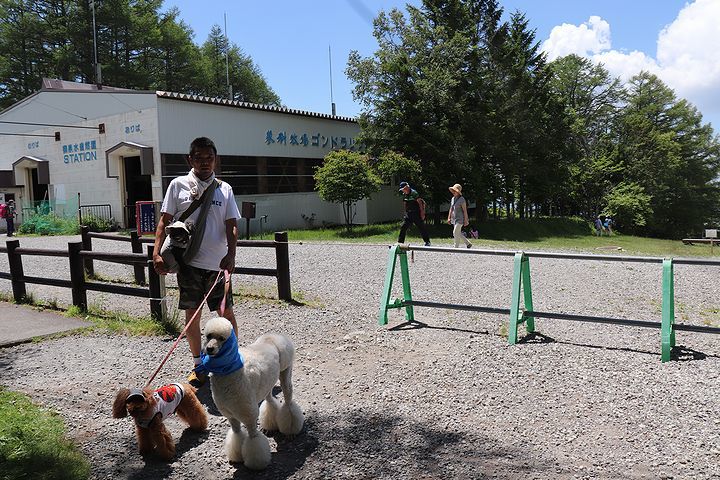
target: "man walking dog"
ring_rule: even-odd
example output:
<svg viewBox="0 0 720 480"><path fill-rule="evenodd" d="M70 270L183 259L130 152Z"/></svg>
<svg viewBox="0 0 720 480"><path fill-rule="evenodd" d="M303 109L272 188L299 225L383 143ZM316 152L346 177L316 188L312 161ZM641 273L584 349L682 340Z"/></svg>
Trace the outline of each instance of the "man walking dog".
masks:
<svg viewBox="0 0 720 480"><path fill-rule="evenodd" d="M207 300L208 308L230 320L237 334L237 326L232 307L232 285L227 292L223 281L213 284L220 271L226 270L231 274L234 268L237 239L237 220L240 216L231 186L214 178L218 155L213 141L206 137L199 137L192 141L187 159L192 168L188 174L173 179L168 187L161 209L161 216L157 226L153 255L154 268L160 274L167 274L169 270L161 255L161 248L165 239L167 226L171 224L174 218L193 225L191 240L179 259L180 266L177 277L180 294L178 309L185 310L186 325L195 315L208 291L212 290ZM200 364L201 345L200 312L198 317L186 332L195 367ZM206 381L206 375L199 375L193 370L188 377L188 382L197 388ZM224 312L219 311L224 297L225 301Z"/></svg>

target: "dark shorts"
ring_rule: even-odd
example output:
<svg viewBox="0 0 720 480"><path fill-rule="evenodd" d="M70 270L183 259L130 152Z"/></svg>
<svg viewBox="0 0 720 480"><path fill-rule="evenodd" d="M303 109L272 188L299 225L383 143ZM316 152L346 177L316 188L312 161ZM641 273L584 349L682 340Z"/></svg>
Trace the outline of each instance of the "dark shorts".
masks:
<svg viewBox="0 0 720 480"><path fill-rule="evenodd" d="M218 272L185 265L177 272L177 279L180 293L179 304L178 308L182 310L198 308L207 293L213 285L213 283L217 276ZM224 280L224 275L221 274L219 279L208 298L207 303L208 307L211 311L215 311L219 309L225 291ZM226 308L233 306L232 289L232 284L231 281L226 300Z"/></svg>

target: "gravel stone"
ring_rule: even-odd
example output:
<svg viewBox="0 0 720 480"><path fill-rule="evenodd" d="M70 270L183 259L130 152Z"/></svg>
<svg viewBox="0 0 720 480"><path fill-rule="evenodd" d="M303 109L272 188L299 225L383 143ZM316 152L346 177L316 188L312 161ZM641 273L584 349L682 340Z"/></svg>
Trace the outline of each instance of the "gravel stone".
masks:
<svg viewBox="0 0 720 480"><path fill-rule="evenodd" d="M506 345L506 316L415 307L416 324L408 326L401 311L391 309L389 326L376 325L388 251L385 245L291 244L291 283L300 304L282 304L249 295L236 303L241 342L248 343L267 331L289 334L298 347L294 376L295 396L306 414L306 428L293 439L277 434L270 439L274 457L267 471L256 473L228 462L221 448L228 425L214 406L208 386L198 392L211 418L205 434L190 433L176 417L166 421L178 444L176 460L167 463L139 456L130 419L111 419L111 404L119 387L142 386L171 346L172 338L97 335L76 335L0 350L1 385L29 395L37 402L58 412L68 425L69 434L92 463L92 479L227 478L282 479L482 479L566 479L719 478L720 344L716 336L678 331L679 361L660 363L660 330L543 319L535 320L539 336L515 346ZM536 310L660 321L661 265L531 258L533 298ZM410 270L414 299L508 308L513 258L416 252ZM717 267L675 266L676 317L678 323L717 324L720 293ZM142 316L149 313L148 301L88 291L89 303ZM67 258L25 257L25 274L69 279ZM155 384L183 380L191 365L187 343L183 341L160 373ZM274 267L272 250L239 248L237 264L252 267ZM27 285L34 298L71 304L70 289ZM274 278L235 276L235 286L276 295ZM22 247L63 248L80 237L20 238ZM132 281L132 267L96 262L96 270L102 277ZM130 252L129 243L93 240L95 250ZM174 277L168 276L169 295L175 303ZM400 274L396 273L393 295L401 295ZM0 256L0 271L7 271L7 256ZM10 282L0 279L0 290L10 292Z"/></svg>

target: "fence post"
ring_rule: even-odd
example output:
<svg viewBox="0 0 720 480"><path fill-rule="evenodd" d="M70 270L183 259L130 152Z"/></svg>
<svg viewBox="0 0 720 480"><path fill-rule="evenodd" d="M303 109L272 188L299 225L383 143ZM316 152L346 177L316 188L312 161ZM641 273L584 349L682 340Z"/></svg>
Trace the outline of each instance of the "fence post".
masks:
<svg viewBox="0 0 720 480"><path fill-rule="evenodd" d="M514 257L513 279L512 282L510 316L508 328L508 344L513 345L517 343L518 331L518 325L521 321L523 314L520 303L521 299L522 283L523 277L522 273L525 257L523 252L517 252Z"/></svg>
<svg viewBox="0 0 720 480"><path fill-rule="evenodd" d="M22 262L22 258L20 254L15 253L15 249L19 247L19 240L8 240L6 242L9 265L14 301L17 303L21 303L25 301L26 295L26 290L25 283L23 280L24 275Z"/></svg>
<svg viewBox="0 0 720 480"><path fill-rule="evenodd" d="M379 325L386 325L388 322L388 316L387 312L389 307L394 275L398 253L399 248L398 244L390 247L387 264L385 281L381 297L378 321Z"/></svg>
<svg viewBox="0 0 720 480"><path fill-rule="evenodd" d="M165 284L165 277L156 273L152 262L154 246L148 245L147 250L147 254L149 261L147 265L148 269L148 280L150 300L150 306L151 314L155 319L159 321L167 317L167 309L165 297L166 293Z"/></svg>
<svg viewBox="0 0 720 480"><path fill-rule="evenodd" d="M411 289L409 275L409 269L407 255L407 251L400 251L399 254L403 292L404 301L412 301ZM405 318L407 322L414 322L414 310L412 305L405 306Z"/></svg>
<svg viewBox="0 0 720 480"><path fill-rule="evenodd" d="M661 334L661 362L665 363L671 360L671 353L672 349L675 345L675 332L673 326L675 319L674 296L674 283L673 260L672 258L663 259L662 294L662 311Z"/></svg>
<svg viewBox="0 0 720 480"><path fill-rule="evenodd" d="M82 240L83 250L88 251L92 251L92 240L88 226L81 226L81 236ZM94 276L94 264L93 259L89 258L84 258L84 266L86 274L90 276Z"/></svg>
<svg viewBox="0 0 720 480"><path fill-rule="evenodd" d="M135 282L138 284L143 285L146 283L145 270L145 266L137 264L133 266L134 272ZM130 231L131 239L131 247L133 253L143 253L142 244L140 241L140 238L137 231Z"/></svg>
<svg viewBox="0 0 720 480"><path fill-rule="evenodd" d="M83 311L87 311L87 295L85 283L85 276L83 260L79 253L83 248L83 242L69 242L68 244L72 297L73 305L78 307Z"/></svg>
<svg viewBox="0 0 720 480"><path fill-rule="evenodd" d="M292 298L290 282L289 259L288 236L287 232L275 232L276 252L277 283L278 285L278 297L280 300L291 301Z"/></svg>

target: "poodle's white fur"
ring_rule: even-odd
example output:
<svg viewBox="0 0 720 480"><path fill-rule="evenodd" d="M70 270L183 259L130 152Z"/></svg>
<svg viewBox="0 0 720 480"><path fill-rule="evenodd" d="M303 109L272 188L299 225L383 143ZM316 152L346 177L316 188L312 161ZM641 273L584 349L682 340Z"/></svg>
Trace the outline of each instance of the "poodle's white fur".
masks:
<svg viewBox="0 0 720 480"><path fill-rule="evenodd" d="M258 428L258 417L262 429L266 431L279 431L286 435L296 435L302 430L304 418L301 408L293 399L292 371L295 349L290 339L280 334L268 334L260 336L252 345L239 348L244 360L244 367L227 375L209 374L213 400L220 411L228 420L231 427L226 436L225 450L230 462L243 462L247 468L258 470L266 468L271 462L271 452L268 439ZM207 321L204 331L204 352L211 356L218 353L226 340L231 337L232 324L220 316ZM283 404L273 397L272 390L279 378L282 390ZM242 431L241 424L245 426L247 433ZM263 399L262 408L257 407Z"/></svg>

